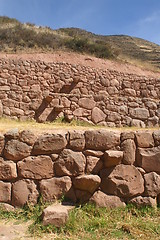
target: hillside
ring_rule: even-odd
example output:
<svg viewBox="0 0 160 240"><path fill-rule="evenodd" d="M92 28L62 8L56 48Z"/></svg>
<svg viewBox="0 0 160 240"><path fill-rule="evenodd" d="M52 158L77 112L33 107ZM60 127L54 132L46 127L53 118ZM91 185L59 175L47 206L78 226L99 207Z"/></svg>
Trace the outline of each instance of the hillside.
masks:
<svg viewBox="0 0 160 240"><path fill-rule="evenodd" d="M53 30L47 27L40 27L30 23L21 24L18 20L5 17L0 17L0 52L7 53L15 53L19 52L24 53L53 53L58 50L70 52L76 52L89 55L92 55L99 58L116 60L118 61L132 63L138 66L145 67L151 70L156 70L156 71L160 69L160 46L156 44L150 42L139 38L122 35L104 36L94 34L81 29L73 28L64 28L56 30Z"/></svg>

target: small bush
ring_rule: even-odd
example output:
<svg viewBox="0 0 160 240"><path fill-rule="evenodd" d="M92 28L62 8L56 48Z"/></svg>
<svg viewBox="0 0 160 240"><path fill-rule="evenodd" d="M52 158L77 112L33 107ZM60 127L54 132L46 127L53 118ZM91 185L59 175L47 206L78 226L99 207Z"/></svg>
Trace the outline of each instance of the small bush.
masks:
<svg viewBox="0 0 160 240"><path fill-rule="evenodd" d="M113 58L114 56L113 52L112 51L110 46L103 42L89 42L87 38L78 38L74 37L73 39L68 39L65 44L66 47L74 51L82 53L86 53L94 55L97 57L102 58Z"/></svg>
<svg viewBox="0 0 160 240"><path fill-rule="evenodd" d="M4 24L7 23L5 24L10 23L19 23L19 21L18 20L14 18L10 18L6 16L0 16L0 24Z"/></svg>

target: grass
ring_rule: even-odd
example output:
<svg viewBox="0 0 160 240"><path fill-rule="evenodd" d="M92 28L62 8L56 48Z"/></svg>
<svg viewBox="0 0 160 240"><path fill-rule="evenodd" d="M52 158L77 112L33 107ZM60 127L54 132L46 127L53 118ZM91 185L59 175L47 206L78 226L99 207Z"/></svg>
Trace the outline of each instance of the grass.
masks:
<svg viewBox="0 0 160 240"><path fill-rule="evenodd" d="M56 120L53 122L39 123L33 120L34 121L23 121L6 118L0 118L0 132L3 133L4 133L12 129L16 128L19 130L30 130L37 133L45 132L43 131L51 132L55 130L62 129L66 130L71 129L81 129L94 127L95 128L101 128L98 126L93 126L90 124L85 122L73 120L71 123L68 123L64 122L63 118L60 118Z"/></svg>
<svg viewBox="0 0 160 240"><path fill-rule="evenodd" d="M29 232L37 239L45 235L48 239L67 240L65 239L78 240L89 240L94 239L98 240L109 239L141 239L145 240L150 239L158 240L160 235L160 208L145 208L137 209L136 207L129 205L125 208L108 209L106 208L97 208L92 205L87 204L83 206L79 206L74 209L70 214L69 219L66 225L58 229L53 226L54 225L43 226L41 220L41 214L45 206L41 201L35 206L27 206L23 209L18 209L14 212L8 213L1 209L0 212L0 220L5 219L17 221L27 221L31 220L33 222L29 227ZM54 239L49 237L54 236Z"/></svg>
<svg viewBox="0 0 160 240"><path fill-rule="evenodd" d="M159 128L158 127L150 128L127 127L123 127L119 128L115 127L113 128L95 125L92 125L86 122L75 120L69 123L65 122L63 118L59 118L53 122L39 123L35 121L23 121L6 118L0 118L0 133L5 133L10 130L13 129L17 128L19 131L24 130L30 130L37 134L45 132L52 132L60 130L70 130L75 129L80 130L95 129L102 129L118 131L134 131L141 130L141 131L145 130L149 130L153 131L155 130L159 130Z"/></svg>

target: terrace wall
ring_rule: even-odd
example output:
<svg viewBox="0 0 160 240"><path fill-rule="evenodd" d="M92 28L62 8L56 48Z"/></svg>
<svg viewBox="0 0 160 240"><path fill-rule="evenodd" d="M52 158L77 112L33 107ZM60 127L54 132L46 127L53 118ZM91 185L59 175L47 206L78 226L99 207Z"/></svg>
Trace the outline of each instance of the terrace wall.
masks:
<svg viewBox="0 0 160 240"><path fill-rule="evenodd" d="M110 207L123 206L127 203L131 203L142 206L155 206L160 203L160 131L148 132L150 131L125 132L101 130L89 130L83 131L71 130L66 132L62 131L55 133L48 133L37 136L32 132L27 130L22 131L12 130L0 136L0 202L10 204L17 207L23 206L27 203L36 204L38 197L41 195L44 201L50 202L59 199L66 198L73 203L77 202L84 203L89 201L94 203L99 206L106 206Z"/></svg>
<svg viewBox="0 0 160 240"><path fill-rule="evenodd" d="M141 127L150 126L159 126L160 108L159 104L160 90L160 84L159 79L146 77L133 74L128 74L116 71L96 69L79 65L73 65L65 63L47 63L40 61L36 62L30 61L0 59L0 116L13 118L23 120L30 119L34 119L39 122L52 121L59 117L63 117L70 122L73 118L94 124L109 126L137 126Z"/></svg>

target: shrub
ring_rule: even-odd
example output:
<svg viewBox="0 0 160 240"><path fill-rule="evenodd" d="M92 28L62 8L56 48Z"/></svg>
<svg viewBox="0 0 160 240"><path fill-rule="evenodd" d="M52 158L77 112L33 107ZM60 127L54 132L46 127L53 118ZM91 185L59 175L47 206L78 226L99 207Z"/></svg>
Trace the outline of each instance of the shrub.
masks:
<svg viewBox="0 0 160 240"><path fill-rule="evenodd" d="M112 53L111 47L104 42L88 42L90 41L86 38L78 38L74 37L73 39L69 39L65 42L65 46L70 49L74 51L87 53L97 56L95 57L104 58L113 58L114 56L113 51Z"/></svg>

